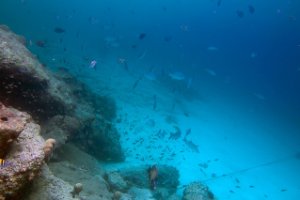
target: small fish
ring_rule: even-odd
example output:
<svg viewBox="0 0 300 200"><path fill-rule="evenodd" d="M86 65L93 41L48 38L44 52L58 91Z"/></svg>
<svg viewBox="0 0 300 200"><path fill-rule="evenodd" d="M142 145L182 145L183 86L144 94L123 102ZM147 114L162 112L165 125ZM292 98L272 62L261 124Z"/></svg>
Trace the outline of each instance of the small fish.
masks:
<svg viewBox="0 0 300 200"><path fill-rule="evenodd" d="M173 80L181 81L185 79L185 77L183 73L179 72L171 72L173 73L169 73L168 76Z"/></svg>
<svg viewBox="0 0 300 200"><path fill-rule="evenodd" d="M255 9L252 5L248 5L248 7L249 13L254 14L255 10Z"/></svg>
<svg viewBox="0 0 300 200"><path fill-rule="evenodd" d="M198 145L197 145L191 141L189 140L184 139L184 143L194 152L199 153L199 149Z"/></svg>
<svg viewBox="0 0 300 200"><path fill-rule="evenodd" d="M244 16L244 12L240 10L237 10L236 13L239 18L243 18Z"/></svg>
<svg viewBox="0 0 300 200"><path fill-rule="evenodd" d="M154 165L150 167L149 166L148 173L150 184L150 188L153 190L155 190L157 186L158 170L156 166L157 165Z"/></svg>
<svg viewBox="0 0 300 200"><path fill-rule="evenodd" d="M39 40L35 42L35 43L38 47L45 48L47 43L45 40Z"/></svg>
<svg viewBox="0 0 300 200"><path fill-rule="evenodd" d="M222 0L218 0L217 5L219 8L221 6Z"/></svg>
<svg viewBox="0 0 300 200"><path fill-rule="evenodd" d="M5 160L4 159L0 159L0 167L4 167L5 165Z"/></svg>
<svg viewBox="0 0 300 200"><path fill-rule="evenodd" d="M153 110L156 110L157 104L157 96L155 94L153 97L153 108L152 106Z"/></svg>
<svg viewBox="0 0 300 200"><path fill-rule="evenodd" d="M96 60L92 60L90 63L89 68L96 69L97 61Z"/></svg>
<svg viewBox="0 0 300 200"><path fill-rule="evenodd" d="M206 49L209 51L218 51L219 49L219 48L214 46L210 46Z"/></svg>
<svg viewBox="0 0 300 200"><path fill-rule="evenodd" d="M139 35L139 39L142 40L146 37L146 33L142 33Z"/></svg>
<svg viewBox="0 0 300 200"><path fill-rule="evenodd" d="M186 137L191 134L191 128L190 128L186 130L186 133L184 138L188 138Z"/></svg>
<svg viewBox="0 0 300 200"><path fill-rule="evenodd" d="M58 27L57 26L54 30L54 32L60 34L65 32L65 29Z"/></svg>

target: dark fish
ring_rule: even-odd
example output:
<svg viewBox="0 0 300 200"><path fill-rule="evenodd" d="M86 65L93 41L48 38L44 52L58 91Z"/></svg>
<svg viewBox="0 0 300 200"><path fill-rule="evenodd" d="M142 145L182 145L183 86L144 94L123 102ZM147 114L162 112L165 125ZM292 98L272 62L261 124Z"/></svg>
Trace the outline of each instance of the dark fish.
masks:
<svg viewBox="0 0 300 200"><path fill-rule="evenodd" d="M58 34L63 33L65 32L65 29L58 27L57 26L54 30L55 33L60 33Z"/></svg>
<svg viewBox="0 0 300 200"><path fill-rule="evenodd" d="M222 0L218 0L217 5L219 8L222 2Z"/></svg>
<svg viewBox="0 0 300 200"><path fill-rule="evenodd" d="M237 10L236 13L239 18L243 18L244 16L244 12L240 10Z"/></svg>
<svg viewBox="0 0 300 200"><path fill-rule="evenodd" d="M166 42L170 42L172 40L172 36L168 35L164 37L164 41Z"/></svg>
<svg viewBox="0 0 300 200"><path fill-rule="evenodd" d="M157 96L155 94L153 97L153 108L152 106L153 110L156 110L157 104Z"/></svg>
<svg viewBox="0 0 300 200"><path fill-rule="evenodd" d="M143 76L140 76L134 83L132 89L135 89L140 81L142 80Z"/></svg>
<svg viewBox="0 0 300 200"><path fill-rule="evenodd" d="M133 49L136 49L138 47L136 46L138 45L135 44L131 45L132 50Z"/></svg>
<svg viewBox="0 0 300 200"><path fill-rule="evenodd" d="M186 130L186 133L184 138L186 139L189 134L190 136L191 132L191 128L190 128Z"/></svg>
<svg viewBox="0 0 300 200"><path fill-rule="evenodd" d="M142 33L139 35L139 39L142 40L146 37L146 33Z"/></svg>
<svg viewBox="0 0 300 200"><path fill-rule="evenodd" d="M249 13L254 14L255 10L255 8L251 5L248 6Z"/></svg>
<svg viewBox="0 0 300 200"><path fill-rule="evenodd" d="M199 149L198 145L197 145L191 141L184 139L184 143L194 152L199 153Z"/></svg>
<svg viewBox="0 0 300 200"><path fill-rule="evenodd" d="M46 43L48 43L44 40L39 40L34 43L39 47L44 48L46 47Z"/></svg>

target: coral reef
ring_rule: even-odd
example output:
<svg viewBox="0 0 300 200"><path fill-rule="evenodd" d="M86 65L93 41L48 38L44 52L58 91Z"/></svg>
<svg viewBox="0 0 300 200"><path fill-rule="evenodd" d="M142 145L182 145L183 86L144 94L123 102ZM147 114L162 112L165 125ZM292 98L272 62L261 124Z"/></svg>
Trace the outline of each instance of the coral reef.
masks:
<svg viewBox="0 0 300 200"><path fill-rule="evenodd" d="M213 200L215 199L213 194L206 185L205 185L200 182L192 182L184 189L184 193L183 200Z"/></svg>
<svg viewBox="0 0 300 200"><path fill-rule="evenodd" d="M40 134L40 126L34 123L29 115L11 108L7 108L3 105L1 105L0 115L2 120L0 122L0 137L2 142L9 138L9 149L7 145L1 146L0 153L6 156L1 158L6 160L1 167L0 174L0 198L15 200L21 199L24 194L25 186L31 182L39 173L41 168L44 163L44 150L43 152L44 141ZM12 136L14 137L7 137L7 135Z"/></svg>

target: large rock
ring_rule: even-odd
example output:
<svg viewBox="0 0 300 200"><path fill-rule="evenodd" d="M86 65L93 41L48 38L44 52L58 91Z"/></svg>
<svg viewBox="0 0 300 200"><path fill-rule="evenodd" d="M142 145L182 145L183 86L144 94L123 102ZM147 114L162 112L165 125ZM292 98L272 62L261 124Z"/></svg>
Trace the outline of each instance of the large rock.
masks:
<svg viewBox="0 0 300 200"><path fill-rule="evenodd" d="M42 168L41 175L34 182L31 189L29 193L24 199L25 200L79 200L79 198L73 198L70 192L73 190L73 186L59 178L53 175L49 169L46 165Z"/></svg>
<svg viewBox="0 0 300 200"><path fill-rule="evenodd" d="M6 26L0 26L0 85L5 86L0 88L0 99L3 103L28 112L36 119L43 120L51 116L58 114L62 114L69 110L75 106L73 100L71 92L69 88L66 84L53 77L37 60L24 45L24 39L10 31Z"/></svg>
<svg viewBox="0 0 300 200"><path fill-rule="evenodd" d="M183 200L213 200L215 199L213 194L206 185L205 185L200 182L192 182L184 189Z"/></svg>
<svg viewBox="0 0 300 200"><path fill-rule="evenodd" d="M33 122L28 114L20 112L14 109L7 108L1 105L0 115L2 120L0 122L0 134L1 142L5 141L9 135L9 146L5 145L1 145L0 154L6 156L0 159L4 159L4 163L1 167L0 174L0 199L18 200L23 198L24 194L24 191L28 189L27 187L34 179L38 174L44 162L45 155L43 149L45 142L43 138L39 135L41 127Z"/></svg>
<svg viewBox="0 0 300 200"><path fill-rule="evenodd" d="M6 155L9 150L9 148L14 141L16 140L20 133L24 130L25 126L28 122L30 120L30 116L27 114L22 112L18 112L18 111L12 108L6 108L0 101L0 158L3 159Z"/></svg>
<svg viewBox="0 0 300 200"><path fill-rule="evenodd" d="M115 103L111 98L92 93L87 87L72 76L64 69L60 69L57 74L51 73L35 58L25 46L25 39L13 33L5 26L0 26L0 99L5 105L9 105L23 111L27 112L37 121L43 125L48 124L45 131L43 131L45 138L52 137L57 141L57 147L63 145L71 139L75 143L82 149L92 154L97 158L101 160L124 161L124 155L119 140L120 136L111 121L116 115L116 107ZM95 120L104 126L99 129L94 127Z"/></svg>

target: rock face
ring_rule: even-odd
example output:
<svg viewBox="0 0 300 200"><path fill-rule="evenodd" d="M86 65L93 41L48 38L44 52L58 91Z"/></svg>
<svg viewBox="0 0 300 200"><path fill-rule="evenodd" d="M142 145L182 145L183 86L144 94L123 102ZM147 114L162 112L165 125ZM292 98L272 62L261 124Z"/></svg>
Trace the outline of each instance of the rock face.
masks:
<svg viewBox="0 0 300 200"><path fill-rule="evenodd" d="M36 179L33 184L29 195L23 198L26 200L42 200L40 199L47 200L79 200L79 198L73 198L71 194L69 193L73 190L73 186L59 178L58 178L52 174L48 167L46 165L42 167L41 176Z"/></svg>
<svg viewBox="0 0 300 200"><path fill-rule="evenodd" d="M193 182L186 187L184 191L183 200L214 200L214 196L213 194L206 185L201 184L203 183L197 182Z"/></svg>
<svg viewBox="0 0 300 200"><path fill-rule="evenodd" d="M50 75L46 70L27 49L24 45L24 39L13 33L5 26L0 26L0 85L5 86L0 88L0 96L3 103L28 112L36 119L43 120L48 117L57 114L61 114L72 108L74 106L69 88L65 86L64 82L59 81L52 77Z"/></svg>
<svg viewBox="0 0 300 200"><path fill-rule="evenodd" d="M1 107L0 112L1 119L0 124L0 141L5 145L1 145L0 154L5 157L0 158L5 160L3 165L1 166L0 175L0 199L18 200L23 198L24 194L25 186L29 184L38 175L41 168L44 163L44 154L43 149L45 140L39 135L40 131L40 126L34 123L29 115L11 108L7 108L3 105L0 104ZM5 144L9 143L9 145Z"/></svg>
<svg viewBox="0 0 300 200"><path fill-rule="evenodd" d="M46 126L42 126L43 130L43 135L47 138L51 137L57 141L57 148L63 145L67 142L72 142L76 144L83 150L92 154L97 158L101 160L124 161L124 155L119 140L119 134L110 121L116 116L116 106L113 100L108 97L94 94L86 87L69 74L67 70L61 69L55 74L51 73L43 66L39 62L29 51L25 46L25 39L11 32L7 26L0 26L0 101L5 104L26 112L30 114L34 120ZM100 130L95 123L103 125Z"/></svg>

